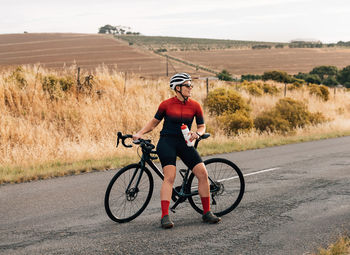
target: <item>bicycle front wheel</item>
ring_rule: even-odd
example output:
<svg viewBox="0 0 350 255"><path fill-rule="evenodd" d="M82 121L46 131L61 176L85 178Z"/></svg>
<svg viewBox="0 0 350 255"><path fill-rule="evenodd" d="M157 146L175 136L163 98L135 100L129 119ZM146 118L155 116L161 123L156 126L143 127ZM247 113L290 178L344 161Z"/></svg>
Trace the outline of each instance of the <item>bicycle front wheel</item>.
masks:
<svg viewBox="0 0 350 255"><path fill-rule="evenodd" d="M210 198L211 206L210 204L211 210L215 215L220 216L227 214L237 207L243 197L245 186L243 175L239 168L232 162L226 159L220 158L213 158L204 161L208 173L211 197ZM201 200L198 194L188 198L191 205L195 210L201 214L203 213ZM188 180L188 189L194 193L198 193L198 181L192 172Z"/></svg>
<svg viewBox="0 0 350 255"><path fill-rule="evenodd" d="M128 222L134 219L142 213L148 204L151 198L153 190L153 178L149 170L145 166L142 170L140 164L131 164L118 171L109 184L106 191L104 204L107 215L114 221L120 223Z"/></svg>

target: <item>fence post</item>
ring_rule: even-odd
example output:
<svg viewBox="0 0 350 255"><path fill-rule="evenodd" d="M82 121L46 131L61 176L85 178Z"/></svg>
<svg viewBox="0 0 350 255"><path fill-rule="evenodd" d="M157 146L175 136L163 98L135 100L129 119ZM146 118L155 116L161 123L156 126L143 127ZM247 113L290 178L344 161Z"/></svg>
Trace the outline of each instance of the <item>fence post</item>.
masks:
<svg viewBox="0 0 350 255"><path fill-rule="evenodd" d="M284 93L284 97L286 97L287 88L287 84L285 82Z"/></svg>
<svg viewBox="0 0 350 255"><path fill-rule="evenodd" d="M166 57L166 75L168 78L168 54Z"/></svg>
<svg viewBox="0 0 350 255"><path fill-rule="evenodd" d="M206 85L207 95L208 97L209 89L209 80L207 76L206 81Z"/></svg>
<svg viewBox="0 0 350 255"><path fill-rule="evenodd" d="M80 85L80 67L78 67L77 78L77 84L79 88Z"/></svg>

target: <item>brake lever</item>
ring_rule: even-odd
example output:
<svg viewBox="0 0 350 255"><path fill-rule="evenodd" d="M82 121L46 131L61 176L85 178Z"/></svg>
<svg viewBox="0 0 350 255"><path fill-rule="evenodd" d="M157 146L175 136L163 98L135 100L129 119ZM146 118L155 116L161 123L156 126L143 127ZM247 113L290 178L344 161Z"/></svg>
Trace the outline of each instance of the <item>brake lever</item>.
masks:
<svg viewBox="0 0 350 255"><path fill-rule="evenodd" d="M125 144L125 140L128 138L132 138L132 135L125 135L123 136L121 132L118 132L117 135L118 139L117 137L117 143L116 147L118 147L120 139L122 140L123 147L124 146L128 148L132 147L132 145L127 145Z"/></svg>
<svg viewBox="0 0 350 255"><path fill-rule="evenodd" d="M119 144L119 140L122 139L122 134L123 133L119 132L117 134L117 142L116 146L117 148Z"/></svg>
<svg viewBox="0 0 350 255"><path fill-rule="evenodd" d="M123 135L122 143L124 146L128 148L132 147L132 145L127 145L125 144L125 140L128 138L132 138L132 135L125 135L124 137Z"/></svg>

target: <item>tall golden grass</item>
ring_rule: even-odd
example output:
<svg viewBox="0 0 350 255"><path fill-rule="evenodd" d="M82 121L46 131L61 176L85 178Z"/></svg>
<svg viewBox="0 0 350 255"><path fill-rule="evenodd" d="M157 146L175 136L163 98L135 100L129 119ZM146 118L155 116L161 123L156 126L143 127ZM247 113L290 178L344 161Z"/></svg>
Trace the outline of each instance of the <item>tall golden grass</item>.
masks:
<svg viewBox="0 0 350 255"><path fill-rule="evenodd" d="M57 99L53 99L43 90L41 77L49 75L64 76L76 76L76 69L72 67L59 72L45 69L37 66L22 66L22 75L26 82L24 86L15 79L10 78L15 69L7 68L0 75L0 183L34 179L39 175L44 178L48 176L60 175L60 171L72 172L73 168L82 166L74 165L78 162L87 162L93 168L99 168L92 162L99 162L103 159L109 159L118 158L123 160L118 163L110 159L108 164L101 163L100 169L127 161L122 159L131 158L136 155L135 151L122 148L115 149L116 134L119 130L125 133L135 133L153 117L161 100L174 96L168 85L168 78L148 79L129 74L126 81L123 73L108 70L102 66L96 69L91 93L80 93L75 87L64 93ZM333 136L345 134L350 130L350 93L344 90L338 90L329 101L325 102L315 96L310 95L306 89L287 91L287 96L304 101L308 106L310 111L321 111L330 121L324 124L299 130L288 140L307 140L307 137L322 137L326 134ZM202 154L266 146L271 141L275 139L276 143L286 138L277 134L260 134L254 130L234 137L228 138L222 130L217 129L215 117L205 115L209 131L213 133L213 138L203 143ZM253 118L262 111L271 108L283 96L283 92L276 96L263 95L259 97L250 95L244 90L240 89L242 96L247 99L253 109L252 113ZM194 80L193 98L202 103L206 97L206 85L204 80ZM231 85L221 81L210 81L210 89ZM161 125L148 136L156 142L158 138ZM56 173L50 174L45 174L45 168L56 166ZM283 87L282 83L274 86ZM253 143L247 147L243 145Z"/></svg>

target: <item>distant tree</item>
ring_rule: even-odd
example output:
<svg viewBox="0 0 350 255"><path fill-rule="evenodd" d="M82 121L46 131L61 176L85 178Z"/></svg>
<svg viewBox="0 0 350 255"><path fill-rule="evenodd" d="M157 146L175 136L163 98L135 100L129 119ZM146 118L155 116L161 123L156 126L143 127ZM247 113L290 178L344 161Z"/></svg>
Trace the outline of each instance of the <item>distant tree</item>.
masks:
<svg viewBox="0 0 350 255"><path fill-rule="evenodd" d="M276 43L275 48L284 48L284 45L282 44L277 44Z"/></svg>
<svg viewBox="0 0 350 255"><path fill-rule="evenodd" d="M108 24L104 26L99 28L99 33L104 34L115 34L116 32L116 27Z"/></svg>
<svg viewBox="0 0 350 255"><path fill-rule="evenodd" d="M336 76L338 73L338 68L335 66L318 66L314 68L313 69L310 73L310 74L314 74L318 75L321 79L323 81L326 77L331 76Z"/></svg>
<svg viewBox="0 0 350 255"><path fill-rule="evenodd" d="M327 86L335 86L339 84L339 83L336 78L335 76L328 76L327 78L322 81L322 85L323 84Z"/></svg>
<svg viewBox="0 0 350 255"><path fill-rule="evenodd" d="M254 45L253 44L252 49L271 49L271 46L269 45L261 44L259 45Z"/></svg>
<svg viewBox="0 0 350 255"><path fill-rule="evenodd" d="M349 47L350 45L350 41L346 42L342 41L338 41L337 44L337 46Z"/></svg>
<svg viewBox="0 0 350 255"><path fill-rule="evenodd" d="M322 80L321 79L317 74L303 73L300 72L296 75L294 75L295 78L304 80L305 82L310 83L317 84L321 84Z"/></svg>
<svg viewBox="0 0 350 255"><path fill-rule="evenodd" d="M314 74L307 74L305 78L304 79L307 83L320 84L322 83L322 81L320 77L318 75Z"/></svg>
<svg viewBox="0 0 350 255"><path fill-rule="evenodd" d="M224 69L224 70L216 75L217 76L219 80L229 81L233 81L233 77L232 76L228 71Z"/></svg>
<svg viewBox="0 0 350 255"><path fill-rule="evenodd" d="M134 35L138 35L141 33L137 32L131 32L130 29L132 28L124 26L117 25L119 26L114 26L107 24L107 25L100 27L98 33L103 34L123 35L126 34L130 35L130 34Z"/></svg>
<svg viewBox="0 0 350 255"><path fill-rule="evenodd" d="M261 80L262 78L262 76L261 75L247 74L245 75L241 75L241 81L248 80L246 81Z"/></svg>
<svg viewBox="0 0 350 255"><path fill-rule="evenodd" d="M342 69L339 73L337 77L337 81L343 85L347 86L345 87L350 87L350 65Z"/></svg>
<svg viewBox="0 0 350 255"><path fill-rule="evenodd" d="M287 72L281 71L270 71L268 72L264 72L263 76L262 74L262 78L264 81L268 80L272 80L283 83L291 83L294 81L293 77L286 73Z"/></svg>

